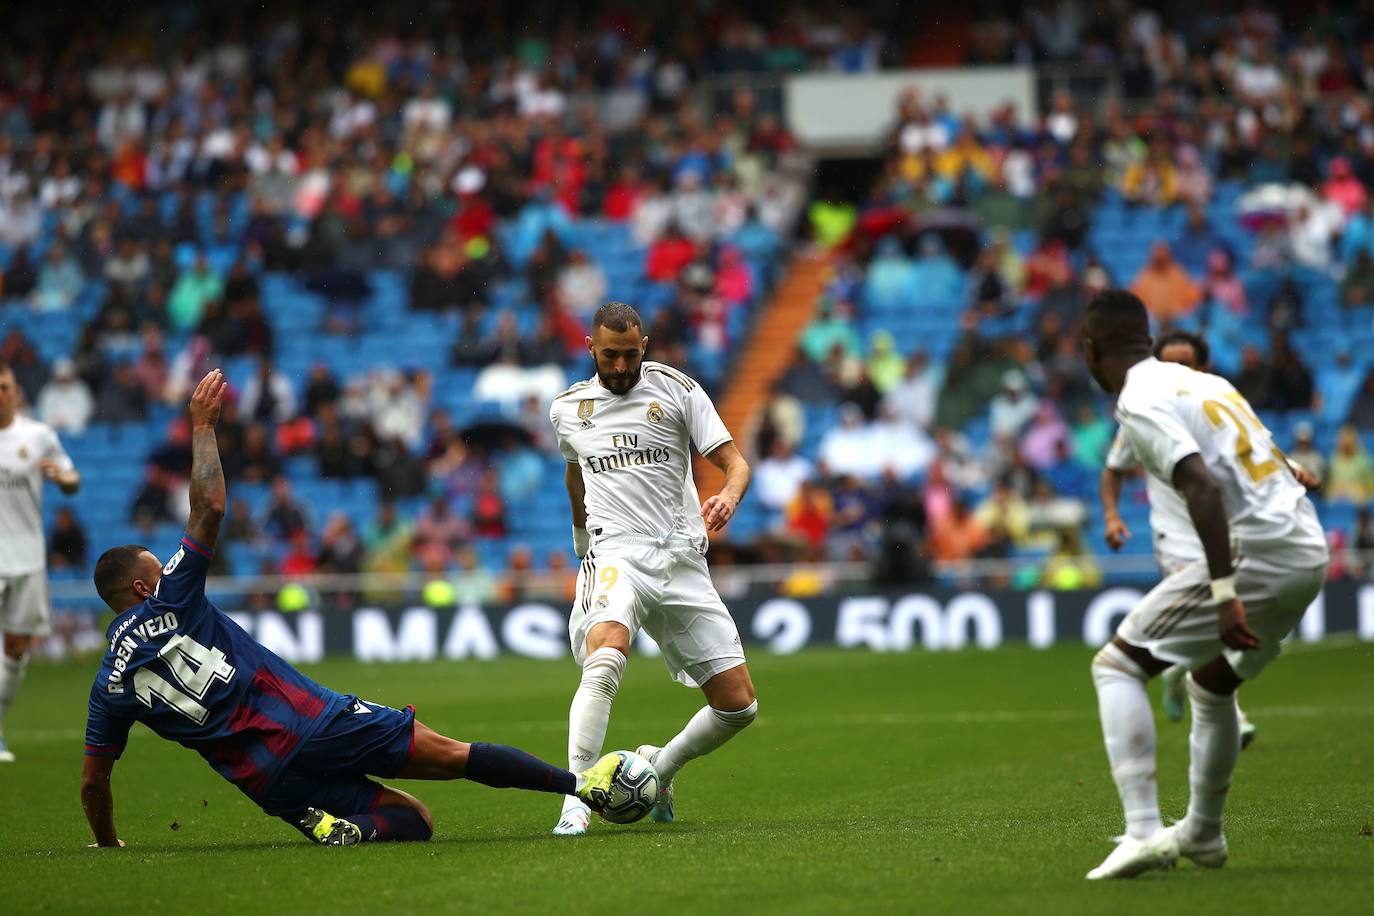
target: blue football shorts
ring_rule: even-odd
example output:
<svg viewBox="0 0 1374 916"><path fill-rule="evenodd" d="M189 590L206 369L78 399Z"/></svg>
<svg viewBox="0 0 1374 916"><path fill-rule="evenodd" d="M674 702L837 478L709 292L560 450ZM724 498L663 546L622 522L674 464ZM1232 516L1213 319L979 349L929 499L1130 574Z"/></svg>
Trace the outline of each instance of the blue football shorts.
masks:
<svg viewBox="0 0 1374 916"><path fill-rule="evenodd" d="M270 815L293 819L307 807L314 807L340 817L369 812L376 807L382 787L367 776L389 778L397 775L413 754L415 713L413 706L397 709L349 697L350 703L333 716L297 753L262 799L261 806Z"/></svg>

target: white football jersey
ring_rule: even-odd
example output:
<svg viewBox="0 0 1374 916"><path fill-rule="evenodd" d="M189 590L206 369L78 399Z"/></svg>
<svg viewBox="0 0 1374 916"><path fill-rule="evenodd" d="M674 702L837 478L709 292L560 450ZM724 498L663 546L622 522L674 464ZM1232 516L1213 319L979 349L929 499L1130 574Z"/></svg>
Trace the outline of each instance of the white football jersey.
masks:
<svg viewBox="0 0 1374 916"><path fill-rule="evenodd" d="M44 480L37 464L44 459L52 459L62 470L71 470L73 465L52 427L26 416L16 415L10 425L0 429L0 575L13 576L42 571L46 566L45 540L42 519L42 496Z"/></svg>
<svg viewBox="0 0 1374 916"><path fill-rule="evenodd" d="M1204 557L1203 548L1194 528L1185 501L1174 489L1151 474L1146 474L1147 493L1150 505L1149 522L1154 538L1155 551L1162 567L1169 569ZM1140 465L1123 432L1119 429L1106 458L1106 467L1119 472L1132 471Z"/></svg>
<svg viewBox="0 0 1374 916"><path fill-rule="evenodd" d="M606 534L702 537L706 534L691 470L691 446L706 455L733 439L701 385L674 368L644 360L639 381L625 394L617 395L604 388L596 376L576 384L552 401L550 417L564 459L580 465L585 486L585 505L588 529Z"/></svg>
<svg viewBox="0 0 1374 916"><path fill-rule="evenodd" d="M1231 532L1246 553L1281 552L1288 566L1320 565L1328 561L1325 535L1301 484L1294 478L1270 434L1242 396L1224 378L1148 357L1129 369L1115 412L1127 444L1148 474L1172 488L1173 470L1181 459L1198 453L1220 488Z"/></svg>

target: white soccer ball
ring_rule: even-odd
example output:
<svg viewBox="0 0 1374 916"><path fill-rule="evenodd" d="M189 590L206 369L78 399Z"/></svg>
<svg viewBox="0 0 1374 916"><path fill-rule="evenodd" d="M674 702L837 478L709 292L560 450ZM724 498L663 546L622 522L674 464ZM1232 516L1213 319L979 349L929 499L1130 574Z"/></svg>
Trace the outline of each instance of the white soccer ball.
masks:
<svg viewBox="0 0 1374 916"><path fill-rule="evenodd" d="M659 785L657 772L647 759L626 749L614 752L622 759L622 766L611 787L609 801L600 814L605 820L620 824L629 824L642 819L651 809L657 800Z"/></svg>

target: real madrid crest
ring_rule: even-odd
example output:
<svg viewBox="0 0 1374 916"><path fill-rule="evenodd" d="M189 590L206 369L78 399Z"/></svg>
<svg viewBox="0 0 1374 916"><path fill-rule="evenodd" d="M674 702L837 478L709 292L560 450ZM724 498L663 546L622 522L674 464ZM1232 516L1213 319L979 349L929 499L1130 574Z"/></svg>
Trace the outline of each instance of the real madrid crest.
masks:
<svg viewBox="0 0 1374 916"><path fill-rule="evenodd" d="M647 412L647 419L651 422L656 424L662 421L664 414L661 406L658 401L653 401L648 405Z"/></svg>
<svg viewBox="0 0 1374 916"><path fill-rule="evenodd" d="M609 601L608 596L604 594L597 596L595 604L596 610L603 610L608 607Z"/></svg>
<svg viewBox="0 0 1374 916"><path fill-rule="evenodd" d="M29 452L26 446L21 446L18 450L18 456L21 460L25 460L29 457Z"/></svg>

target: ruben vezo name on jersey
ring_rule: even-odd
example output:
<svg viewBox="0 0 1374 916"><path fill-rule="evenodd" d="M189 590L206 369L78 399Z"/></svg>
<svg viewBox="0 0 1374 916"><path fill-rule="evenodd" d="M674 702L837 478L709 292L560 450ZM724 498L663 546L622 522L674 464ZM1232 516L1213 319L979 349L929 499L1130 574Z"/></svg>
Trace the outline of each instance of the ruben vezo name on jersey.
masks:
<svg viewBox="0 0 1374 916"><path fill-rule="evenodd" d="M594 474L635 466L670 462L672 456L669 448L658 446L639 448L638 443L639 436L635 434L612 434L611 445L617 451L613 454L601 456L585 456L584 461L587 468Z"/></svg>
<svg viewBox="0 0 1374 916"><path fill-rule="evenodd" d="M117 630L112 638L110 649L116 656L107 684L107 692L112 693L123 693L123 674L133 653L141 643L153 638L176 630L179 624L177 616L171 611L150 618L126 633L135 618L131 618Z"/></svg>

